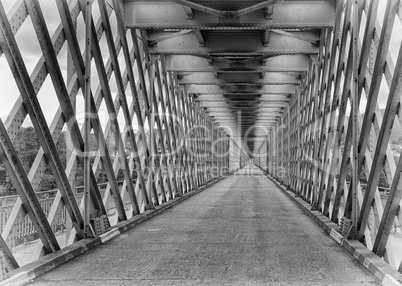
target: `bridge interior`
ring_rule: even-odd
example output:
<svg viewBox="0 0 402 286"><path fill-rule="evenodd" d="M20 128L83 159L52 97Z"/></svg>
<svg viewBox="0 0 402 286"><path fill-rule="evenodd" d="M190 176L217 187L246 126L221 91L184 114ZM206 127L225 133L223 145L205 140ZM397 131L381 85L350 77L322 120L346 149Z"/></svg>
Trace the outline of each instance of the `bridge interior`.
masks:
<svg viewBox="0 0 402 286"><path fill-rule="evenodd" d="M202 254L197 263L203 264L202 255L216 257L211 263L221 264L219 258L207 253L217 247L233 262L245 252L247 271L237 273L229 264L211 267L219 279L231 273L240 279L260 276L271 282L294 281L295 277L278 268L278 278L264 270L272 260L257 265L248 251L276 255L280 262L304 269L314 277L330 283L340 281L373 282L364 270L357 267L359 275L350 272L352 262L315 229L311 222L297 216L301 211L287 201L265 176L292 192L337 226L336 233L343 238L357 241L395 272L402 272L401 185L402 116L401 109L402 73L402 4L400 0L105 0L11 1L0 0L0 68L2 95L0 110L0 170L7 175L1 188L12 195L0 196L0 277L4 280L61 251L112 232L121 225L158 209L206 186L216 185L165 214L102 247L106 252L121 247L164 247L165 239L180 239L171 229L165 238L149 229L164 229L160 224L176 222L175 212L183 211L183 230L188 240L217 239L211 246L184 244L189 253L194 246ZM210 232L213 225L224 230L209 238L208 232L198 235L186 230L193 216L201 216ZM201 268L190 271L181 261L170 277L201 278ZM240 211L232 222L240 232L234 236L223 218ZM256 177L237 177L237 170L252 170L253 163L258 169ZM278 254L267 251L272 240L281 240ZM318 273L312 264L326 260L328 269ZM132 245L132 240L152 240L155 234L156 244ZM248 229L246 218L256 219L256 233ZM297 251L288 254L292 242L289 234L294 232ZM247 244L233 252L223 244L243 244ZM101 266L102 250L96 250L92 254ZM180 259L180 253L164 253L169 260ZM143 275L157 275L154 264ZM71 272L80 267L73 263L65 266ZM145 250L141 250L140 258L147 265ZM197 252L182 254L188 260ZM312 263L304 266L304 258Z"/></svg>

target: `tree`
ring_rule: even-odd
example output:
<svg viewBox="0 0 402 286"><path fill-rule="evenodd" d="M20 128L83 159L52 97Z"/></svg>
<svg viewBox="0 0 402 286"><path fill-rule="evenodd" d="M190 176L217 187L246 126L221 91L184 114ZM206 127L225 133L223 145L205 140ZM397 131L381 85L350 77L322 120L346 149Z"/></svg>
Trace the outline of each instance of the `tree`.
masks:
<svg viewBox="0 0 402 286"><path fill-rule="evenodd" d="M28 127L26 128L22 127L17 134L14 143L18 156L24 169L27 175L33 163L38 152L40 146L38 140L34 127Z"/></svg>

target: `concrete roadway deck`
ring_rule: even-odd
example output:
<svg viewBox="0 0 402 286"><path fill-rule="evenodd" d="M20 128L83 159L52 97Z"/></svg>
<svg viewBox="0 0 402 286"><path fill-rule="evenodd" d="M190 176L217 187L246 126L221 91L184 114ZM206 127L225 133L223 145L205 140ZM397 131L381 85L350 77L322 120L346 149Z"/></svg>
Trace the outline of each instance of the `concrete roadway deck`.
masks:
<svg viewBox="0 0 402 286"><path fill-rule="evenodd" d="M377 280L329 237L268 179L255 167L248 166L240 172L226 179L158 216L56 269L35 280L31 285L209 285L377 285Z"/></svg>

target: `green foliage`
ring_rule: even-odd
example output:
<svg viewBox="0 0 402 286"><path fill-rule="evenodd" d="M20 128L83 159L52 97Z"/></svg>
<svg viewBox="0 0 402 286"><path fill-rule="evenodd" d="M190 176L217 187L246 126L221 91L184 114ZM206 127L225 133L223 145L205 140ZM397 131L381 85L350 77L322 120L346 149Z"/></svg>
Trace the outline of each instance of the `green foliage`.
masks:
<svg viewBox="0 0 402 286"><path fill-rule="evenodd" d="M45 173L42 178L42 179L38 188L38 191L45 191L57 188L57 185L53 175L51 174Z"/></svg>

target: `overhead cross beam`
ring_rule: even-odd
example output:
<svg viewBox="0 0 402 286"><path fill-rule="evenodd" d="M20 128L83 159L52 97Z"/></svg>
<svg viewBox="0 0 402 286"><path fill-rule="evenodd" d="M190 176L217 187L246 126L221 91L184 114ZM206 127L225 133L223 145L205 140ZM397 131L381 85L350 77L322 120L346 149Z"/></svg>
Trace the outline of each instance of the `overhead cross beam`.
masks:
<svg viewBox="0 0 402 286"><path fill-rule="evenodd" d="M282 30L276 29L272 29L271 32L272 32L290 37L304 41L308 42L315 46L318 46L319 44L319 39L318 37L314 38L298 34L293 32L289 32Z"/></svg>
<svg viewBox="0 0 402 286"><path fill-rule="evenodd" d="M334 24L334 5L329 1L315 1L314 6L308 1L288 1L285 3L280 3L276 0L275 11L271 17L265 12L259 13L255 12L254 8L249 7L242 11L222 11L214 9L189 1L160 1L151 2L139 1L125 1L125 11L126 15L125 19L127 27L153 29L157 27L160 29L167 28L214 30L276 29L293 28L320 29L324 27L332 28ZM185 7L204 12L202 13L194 13L191 20L191 13L183 11L183 4L189 5ZM240 18L236 25L222 25L222 21L235 19L233 17ZM265 1L258 4L257 8L274 7L268 4L273 1ZM246 11L254 11L251 18ZM241 17L235 15L240 12Z"/></svg>
<svg viewBox="0 0 402 286"><path fill-rule="evenodd" d="M296 31L291 34L299 36L304 40L277 33L270 33L270 46L264 46L261 39L262 35L261 31L257 30L249 31L247 30L235 33L224 31L217 31L204 33L203 38L204 46L200 47L200 39L195 35L191 33L187 33L168 38L156 46L148 48L151 54L195 55L203 55L225 57L234 60L240 57L239 62L246 58L245 62L250 61L250 57L254 60L263 60L272 56L285 55L295 55L299 54L314 55L319 51L317 47L312 46L310 42L306 42L305 38L312 38L313 33L304 31ZM164 37L167 33L158 31L151 34L156 38Z"/></svg>
<svg viewBox="0 0 402 286"><path fill-rule="evenodd" d="M239 85L243 84L270 85L299 84L300 84L300 79L296 79L293 75L282 74L276 73L264 73L264 77L262 77L257 73L227 73L219 74L217 78L211 73L182 73L179 82L181 84L197 84L201 85L206 84L217 84L217 85L225 83L226 84Z"/></svg>
<svg viewBox="0 0 402 286"><path fill-rule="evenodd" d="M166 55L166 63L168 71L183 72L181 73L190 72L214 72L214 71L222 73L250 73L281 72L295 72L299 73L303 72L307 72L309 59L308 55L303 55L300 54L296 55L278 55L267 58L264 66L261 65L261 62L255 61L235 61L224 58L200 55ZM212 60L209 64L208 60Z"/></svg>
<svg viewBox="0 0 402 286"><path fill-rule="evenodd" d="M148 44L149 46L153 46L160 42L171 39L178 36L186 34L192 32L192 30L183 30L175 33L171 33L157 37L152 39L148 39Z"/></svg>

